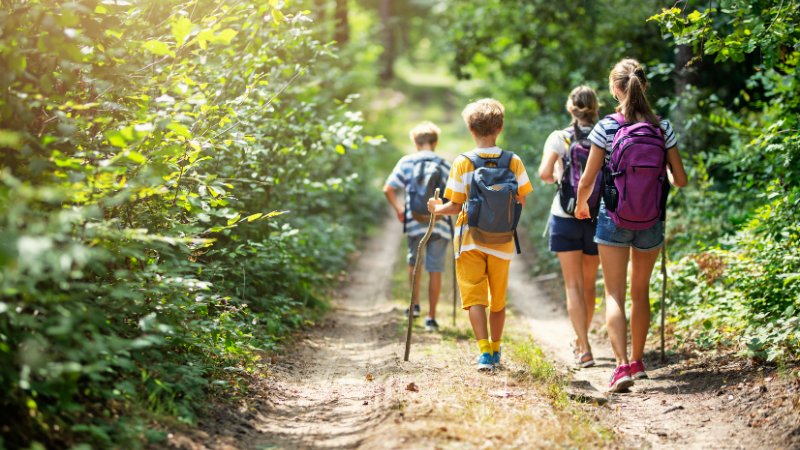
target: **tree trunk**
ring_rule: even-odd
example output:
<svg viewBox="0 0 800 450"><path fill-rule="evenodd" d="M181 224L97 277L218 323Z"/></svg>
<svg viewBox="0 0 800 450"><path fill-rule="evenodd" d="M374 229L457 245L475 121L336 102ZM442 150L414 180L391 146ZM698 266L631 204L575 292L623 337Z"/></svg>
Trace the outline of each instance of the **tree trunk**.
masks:
<svg viewBox="0 0 800 450"><path fill-rule="evenodd" d="M675 72L673 77L675 98L679 99L684 96L688 85L697 85L699 81L697 72L697 68L689 64L694 56L692 48L686 45L679 45L675 54ZM695 112L685 102L681 102L677 108L670 114L672 122L676 124L679 132L683 131L680 128L685 124L688 117ZM683 148L691 149L696 146L686 144ZM701 146L695 148L704 148Z"/></svg>
<svg viewBox="0 0 800 450"><path fill-rule="evenodd" d="M382 33L384 50L381 56L382 68L380 75L381 80L388 81L393 78L393 66L396 56L394 29L391 23L392 19L391 0L381 0L379 10L382 27Z"/></svg>
<svg viewBox="0 0 800 450"><path fill-rule="evenodd" d="M349 41L349 33L348 10L347 0L336 0L335 9L335 19L336 25L334 38L341 47Z"/></svg>

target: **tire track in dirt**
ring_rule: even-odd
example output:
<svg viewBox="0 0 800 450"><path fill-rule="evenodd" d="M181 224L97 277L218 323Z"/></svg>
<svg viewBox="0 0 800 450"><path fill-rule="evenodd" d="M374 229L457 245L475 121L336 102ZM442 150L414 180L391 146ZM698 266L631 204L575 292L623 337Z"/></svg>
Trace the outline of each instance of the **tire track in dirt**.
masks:
<svg viewBox="0 0 800 450"><path fill-rule="evenodd" d="M609 424L623 440L637 447L703 449L788 448L792 447L781 436L749 427L746 415L737 412L732 403L732 396L720 395L719 385L724 385L734 374L714 373L702 367L688 367L680 362L668 361L667 365L661 364L655 351L646 352L644 361L648 368L649 380L638 380L629 394L606 394L608 378L616 363L609 343L590 336L596 367L574 371L570 342L575 339L561 295L558 300L549 296L529 275L530 271L522 258L517 258L510 268L509 293L511 307L529 323L531 334L562 371L571 374L571 392L607 402ZM697 371L697 377L691 376L691 371ZM602 315L604 311L598 310L595 315Z"/></svg>

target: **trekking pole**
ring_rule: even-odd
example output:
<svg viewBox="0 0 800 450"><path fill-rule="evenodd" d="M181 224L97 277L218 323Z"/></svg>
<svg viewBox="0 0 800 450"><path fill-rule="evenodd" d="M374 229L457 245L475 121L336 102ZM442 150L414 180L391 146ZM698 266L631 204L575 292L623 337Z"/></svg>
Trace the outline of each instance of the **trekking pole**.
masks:
<svg viewBox="0 0 800 450"><path fill-rule="evenodd" d="M665 307L666 290L667 276L666 264L667 256L666 258L667 247L666 238L665 236L662 252L661 265L662 281L661 304L660 332L661 344L661 362L664 363L666 359L665 356L665 314L666 316Z"/></svg>
<svg viewBox="0 0 800 450"><path fill-rule="evenodd" d="M404 361L409 361L410 347L412 331L413 317L413 305L418 301L418 293L417 280L421 266L422 257L424 256L425 247L434 229L436 216L435 214L431 214L430 221L425 234L420 241L418 245L417 253L411 280L412 289L411 299L408 311L408 323L405 350ZM439 199L440 188L436 188L433 199Z"/></svg>
<svg viewBox="0 0 800 450"><path fill-rule="evenodd" d="M454 257L452 261L452 272L453 294L452 317L452 322L454 328L456 325L456 313L457 307L456 305L458 294L456 267L455 249L453 246ZM451 226L451 243L455 242L454 241L454 228L455 227Z"/></svg>

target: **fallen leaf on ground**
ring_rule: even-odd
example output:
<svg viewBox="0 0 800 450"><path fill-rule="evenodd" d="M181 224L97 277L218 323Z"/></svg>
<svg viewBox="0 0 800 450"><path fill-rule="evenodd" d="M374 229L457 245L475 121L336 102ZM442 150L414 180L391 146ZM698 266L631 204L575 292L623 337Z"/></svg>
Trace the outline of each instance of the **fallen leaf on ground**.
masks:
<svg viewBox="0 0 800 450"><path fill-rule="evenodd" d="M504 398L521 396L524 394L520 391L512 391L504 389L498 389L487 392L491 396Z"/></svg>

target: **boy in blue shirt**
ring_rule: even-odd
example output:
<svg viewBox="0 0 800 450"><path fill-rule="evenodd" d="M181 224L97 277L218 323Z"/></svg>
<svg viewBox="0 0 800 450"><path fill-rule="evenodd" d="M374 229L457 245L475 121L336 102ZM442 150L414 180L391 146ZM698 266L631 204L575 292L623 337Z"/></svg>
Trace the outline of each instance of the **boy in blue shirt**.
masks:
<svg viewBox="0 0 800 450"><path fill-rule="evenodd" d="M429 217L413 214L410 205L409 187L413 180L415 173L420 174L420 164L435 164L441 172L442 179L446 182L450 167L446 160L434 154L438 141L440 129L431 122L422 122L411 130L410 137L417 151L400 159L385 183L383 190L388 201L395 211L398 219L403 223L408 242L408 272L410 281L416 260L418 245L428 226ZM442 273L444 269L445 255L450 239L450 227L446 220L437 220L432 234L425 251L425 269L429 274L429 312L425 322L426 330L431 331L439 330L436 320L436 308L441 290L442 280ZM417 318L420 314L420 307L418 303L413 306L412 315ZM405 191L402 203L397 195L400 188ZM418 289L421 277L417 277Z"/></svg>

